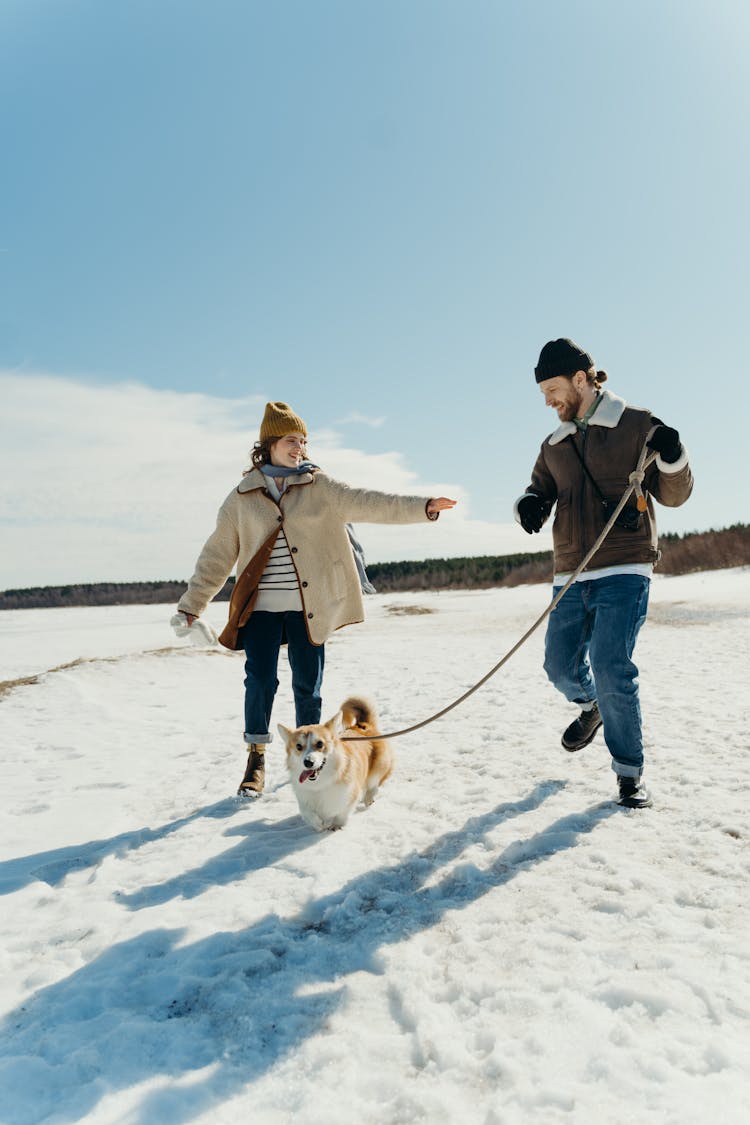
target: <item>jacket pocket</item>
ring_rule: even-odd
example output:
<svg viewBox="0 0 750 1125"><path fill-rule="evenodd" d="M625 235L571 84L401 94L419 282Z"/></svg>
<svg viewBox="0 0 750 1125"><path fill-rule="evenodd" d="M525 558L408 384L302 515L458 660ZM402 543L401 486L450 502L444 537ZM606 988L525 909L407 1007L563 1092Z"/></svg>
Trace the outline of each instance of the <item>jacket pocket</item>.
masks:
<svg viewBox="0 0 750 1125"><path fill-rule="evenodd" d="M572 490L570 488L559 491L556 510L553 526L553 544L556 549L571 546L573 542L573 523Z"/></svg>
<svg viewBox="0 0 750 1125"><path fill-rule="evenodd" d="M340 561L334 561L331 572L332 598L335 602L340 602L345 598L347 587L345 565Z"/></svg>

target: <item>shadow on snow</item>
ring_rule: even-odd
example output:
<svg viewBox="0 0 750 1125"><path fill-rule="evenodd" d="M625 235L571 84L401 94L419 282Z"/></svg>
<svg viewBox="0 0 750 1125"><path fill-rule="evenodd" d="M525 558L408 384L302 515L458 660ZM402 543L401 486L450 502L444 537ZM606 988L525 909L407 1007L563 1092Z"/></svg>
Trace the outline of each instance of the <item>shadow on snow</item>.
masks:
<svg viewBox="0 0 750 1125"><path fill-rule="evenodd" d="M242 931L216 934L191 944L181 944L182 931L156 930L115 946L66 979L39 992L0 1024L0 1066L4 1060L16 1094L14 1125L29 1125L52 1113L57 1123L79 1121L104 1095L161 1077L171 1085L148 1093L130 1119L137 1125L186 1122L243 1090L324 1027L346 996L345 976L360 971L383 973L379 951L434 927L448 911L461 910L508 883L519 873L571 848L618 808L604 803L557 820L530 838L512 843L484 869L468 862L451 868L437 883L433 878L467 848L479 843L500 823L533 810L563 787L564 782L550 781L538 784L523 800L501 804L395 864L361 874L331 894L312 903L299 917L283 919L271 913Z"/></svg>
<svg viewBox="0 0 750 1125"><path fill-rule="evenodd" d="M33 855L0 862L0 895L14 892L38 880L53 886L59 885L71 871L83 870L97 866L106 856L123 854L141 847L146 844L163 839L200 818L227 819L243 807L235 799L225 799L154 829L148 828L133 830L105 840L97 840L38 853Z"/></svg>
<svg viewBox="0 0 750 1125"><path fill-rule="evenodd" d="M117 896L117 901L132 911L162 904L175 898L191 899L211 888L237 882L252 871L274 865L287 856L299 853L317 843L320 837L295 814L281 821L252 820L227 830L223 835L243 837L236 846L208 860L198 868L184 872L159 884L144 887L131 894L122 893ZM248 837L253 845L248 848Z"/></svg>

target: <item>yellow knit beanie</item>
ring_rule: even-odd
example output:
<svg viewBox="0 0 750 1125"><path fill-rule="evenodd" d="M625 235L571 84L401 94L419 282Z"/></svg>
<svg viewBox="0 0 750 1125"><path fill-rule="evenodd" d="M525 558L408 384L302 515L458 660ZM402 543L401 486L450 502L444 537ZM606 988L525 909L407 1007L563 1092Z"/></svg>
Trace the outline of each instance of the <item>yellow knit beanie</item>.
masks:
<svg viewBox="0 0 750 1125"><path fill-rule="evenodd" d="M299 432L307 437L307 429L303 420L295 414L289 405L280 401L267 403L263 419L260 428L260 441L282 437L290 433Z"/></svg>

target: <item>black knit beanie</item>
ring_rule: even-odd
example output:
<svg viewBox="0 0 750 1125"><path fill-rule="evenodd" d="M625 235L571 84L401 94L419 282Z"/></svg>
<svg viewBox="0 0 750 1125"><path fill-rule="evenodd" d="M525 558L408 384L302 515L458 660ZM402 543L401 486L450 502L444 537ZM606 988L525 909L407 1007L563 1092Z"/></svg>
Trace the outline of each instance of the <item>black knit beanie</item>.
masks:
<svg viewBox="0 0 750 1125"><path fill-rule="evenodd" d="M535 369L535 377L537 383L560 376L572 376L578 370L587 371L595 365L591 356L570 339L566 338L561 338L545 344L541 351L538 363Z"/></svg>

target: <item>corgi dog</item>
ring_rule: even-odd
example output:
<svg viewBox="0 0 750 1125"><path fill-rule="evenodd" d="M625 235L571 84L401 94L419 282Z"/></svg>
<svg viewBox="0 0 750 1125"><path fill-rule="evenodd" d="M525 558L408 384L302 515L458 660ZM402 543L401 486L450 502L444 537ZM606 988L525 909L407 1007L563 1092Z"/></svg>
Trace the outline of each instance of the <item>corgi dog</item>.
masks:
<svg viewBox="0 0 750 1125"><path fill-rule="evenodd" d="M345 825L350 814L360 800L368 807L372 804L378 789L393 772L393 754L388 742L378 737L377 719L373 705L365 699L352 697L346 700L337 714L327 723L290 729L278 723L278 730L285 743L291 782L303 819L317 831L340 829ZM342 741L341 736L347 731L367 738L362 741Z"/></svg>

